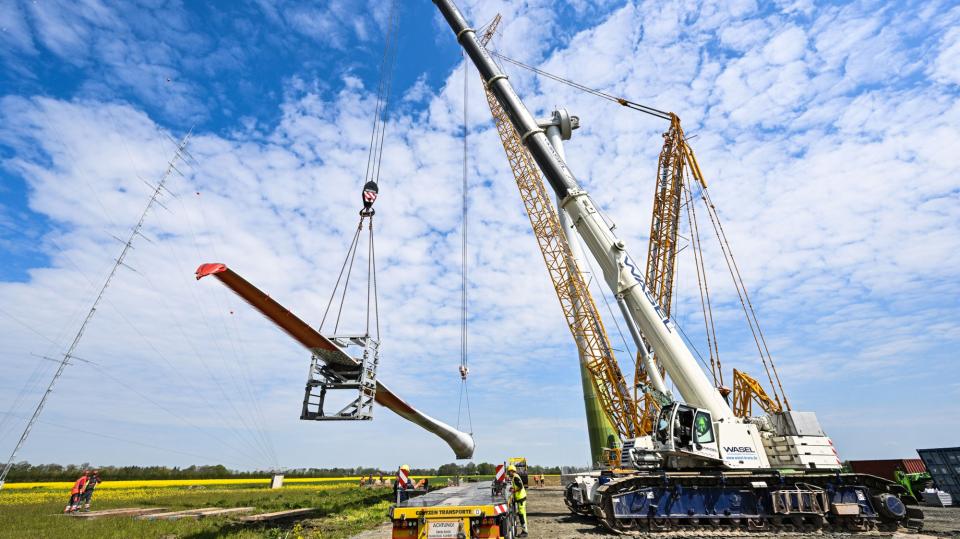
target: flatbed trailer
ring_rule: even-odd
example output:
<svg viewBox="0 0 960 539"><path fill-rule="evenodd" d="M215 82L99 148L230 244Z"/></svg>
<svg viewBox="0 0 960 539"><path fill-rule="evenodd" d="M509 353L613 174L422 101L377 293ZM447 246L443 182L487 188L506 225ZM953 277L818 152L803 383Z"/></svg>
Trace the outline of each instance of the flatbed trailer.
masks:
<svg viewBox="0 0 960 539"><path fill-rule="evenodd" d="M516 518L514 508L508 499L508 488L494 493L492 480L442 488L401 502L391 508L390 515L393 524L392 539L512 539Z"/></svg>

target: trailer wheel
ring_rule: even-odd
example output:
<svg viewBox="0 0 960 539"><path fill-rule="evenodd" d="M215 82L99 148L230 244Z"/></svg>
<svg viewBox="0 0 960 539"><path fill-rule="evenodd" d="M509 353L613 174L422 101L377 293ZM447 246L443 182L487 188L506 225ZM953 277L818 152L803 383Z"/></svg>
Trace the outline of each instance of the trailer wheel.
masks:
<svg viewBox="0 0 960 539"><path fill-rule="evenodd" d="M504 539L514 539L517 534L516 528L517 520L515 513L508 513L502 515L499 520L498 523L500 530L500 536Z"/></svg>

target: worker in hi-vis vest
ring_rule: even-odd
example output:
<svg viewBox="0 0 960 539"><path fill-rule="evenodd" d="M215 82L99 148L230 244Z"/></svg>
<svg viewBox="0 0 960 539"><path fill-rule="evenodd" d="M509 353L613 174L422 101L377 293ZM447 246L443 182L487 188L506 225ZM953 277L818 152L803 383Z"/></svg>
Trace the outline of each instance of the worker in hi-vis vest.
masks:
<svg viewBox="0 0 960 539"><path fill-rule="evenodd" d="M518 536L525 537L528 535L526 510L526 491L522 479L518 473L515 465L508 466L508 474L511 480L511 486L512 494L516 509L521 521L523 532Z"/></svg>

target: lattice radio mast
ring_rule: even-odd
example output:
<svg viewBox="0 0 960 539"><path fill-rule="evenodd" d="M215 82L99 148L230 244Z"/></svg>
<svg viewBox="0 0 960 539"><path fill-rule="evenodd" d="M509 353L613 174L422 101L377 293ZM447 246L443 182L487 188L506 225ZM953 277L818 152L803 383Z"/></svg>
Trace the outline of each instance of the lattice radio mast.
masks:
<svg viewBox="0 0 960 539"><path fill-rule="evenodd" d="M0 475L0 491L2 489L8 474L19 451L26 441L57 381L61 376L70 360L107 289L126 257L132 246L135 236L140 235L146 216L155 204L163 206L157 199L166 188L165 184L173 172L183 175L176 167L177 162L185 161L184 156L190 156L186 149L187 143L192 133L188 133L178 142L173 157L168 161L166 170L157 185L153 186L148 183L153 189L151 196L138 221L133 228L116 260L67 350L63 355L58 367L12 452Z"/></svg>

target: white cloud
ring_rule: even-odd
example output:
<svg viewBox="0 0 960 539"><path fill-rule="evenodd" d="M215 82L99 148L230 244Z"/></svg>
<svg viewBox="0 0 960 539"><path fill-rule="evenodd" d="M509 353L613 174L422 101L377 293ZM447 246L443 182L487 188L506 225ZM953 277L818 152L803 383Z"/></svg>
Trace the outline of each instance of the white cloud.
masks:
<svg viewBox="0 0 960 539"><path fill-rule="evenodd" d="M939 82L950 84L960 84L960 29L955 27L948 31L943 37L938 55L933 65L933 78Z"/></svg>
<svg viewBox="0 0 960 539"><path fill-rule="evenodd" d="M795 26L791 26L781 30L777 35L764 45L763 50L763 56L769 63L779 65L787 64L801 58L805 51L807 40L805 32L801 29Z"/></svg>
<svg viewBox="0 0 960 539"><path fill-rule="evenodd" d="M557 23L548 4L480 3L468 10L476 21L487 21L498 8L507 11L499 50L559 74L680 114L697 152L796 407L816 410L850 455L869 456L870 446L852 436L857 418L875 412L875 402L850 397L870 380L882 387L899 373L944 370L957 339L957 305L942 301L956 288L958 201L960 107L942 85L901 86L898 79L875 76L857 51L900 51L909 64L919 61L882 19L850 8L813 12L814 22L784 22L784 13L757 14L753 6L708 5L696 13L678 5L627 5L570 38L569 45L551 51L546 38ZM371 93L351 79L339 94L327 95L316 82L293 79L276 124L224 134L198 133L190 147L199 163L171 185L179 197L149 216L146 233L155 243L139 242L128 263L150 279L123 271L87 336L79 356L102 361L112 373L198 425L226 424L217 431L242 453L235 458L262 462L269 451L250 439L260 412L284 465L395 464L381 450L386 440L401 439L415 466L450 460L446 447L381 409L373 425L309 425L296 420L307 357L300 349L212 281L194 282L190 274L198 262L225 261L313 324L318 324L355 223L373 105ZM17 315L61 344L56 348L0 313L0 334L12 363L0 394L9 403L38 364L28 353L57 353L119 247L111 235L124 236L148 192L135 176L155 180L171 150L160 126L136 108L99 102L8 97L0 105L2 142L17 151L4 165L29 182L31 208L53 219L54 228L43 241L51 267L32 269L28 283L0 283L0 306L17 305ZM509 452L552 464L584 461L586 449L575 355L475 79L471 81L471 362L478 459L496 461ZM395 390L442 419L455 421L458 349L460 128L463 72L456 68L437 96L424 91L425 110L394 115L389 123L377 220L385 348L381 372ZM584 123L566 147L572 169L614 220L635 256L642 257L649 221L651 186L663 123L512 69L511 78L537 115L563 104ZM63 394L75 387L97 387L112 398L88 402L85 417L105 418L101 428L113 433L146 432L145 441L189 447L197 433L95 371L74 366L51 404L49 421L86 423ZM713 246L708 253L727 369L741 360L759 375L723 266ZM681 261L681 322L695 334L697 298L688 262ZM63 461L55 429L39 428L25 458ZM896 445L898 451L939 442L945 423ZM97 447L102 462L138 461L118 447ZM927 395L884 411L900 421ZM207 442L196 451L219 456L223 444ZM231 393L246 394L248 381L260 411ZM358 327L359 313L351 312L347 326ZM927 376L931 396L941 382Z"/></svg>

